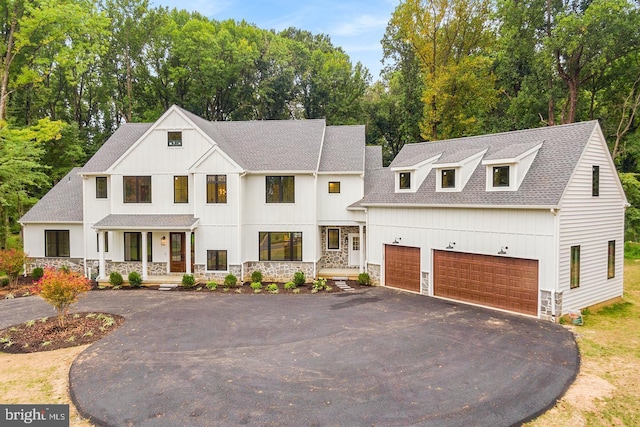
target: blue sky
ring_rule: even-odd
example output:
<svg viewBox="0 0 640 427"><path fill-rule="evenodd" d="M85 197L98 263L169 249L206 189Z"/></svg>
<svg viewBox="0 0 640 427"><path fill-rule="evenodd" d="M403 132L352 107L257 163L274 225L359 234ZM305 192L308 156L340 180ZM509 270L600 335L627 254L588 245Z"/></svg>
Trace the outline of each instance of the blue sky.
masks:
<svg viewBox="0 0 640 427"><path fill-rule="evenodd" d="M306 0L301 1L281 0L150 0L150 6L165 6L199 12L208 17L218 20L232 19L239 20L243 19L261 28L281 30L291 26L310 31L315 34L320 33L328 34L334 45L342 47L350 57L353 63L360 61L370 70L374 80L378 79L381 68L382 50L380 43L391 15L399 0L371 0L367 1L333 0Z"/></svg>

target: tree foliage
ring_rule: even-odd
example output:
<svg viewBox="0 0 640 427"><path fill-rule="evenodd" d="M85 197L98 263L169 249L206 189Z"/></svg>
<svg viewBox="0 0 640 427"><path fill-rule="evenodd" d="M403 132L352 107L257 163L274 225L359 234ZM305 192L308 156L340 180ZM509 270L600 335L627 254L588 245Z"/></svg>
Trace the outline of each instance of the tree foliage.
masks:
<svg viewBox="0 0 640 427"><path fill-rule="evenodd" d="M46 268L42 277L37 283L34 291L55 308L58 314L58 322L60 327L64 328L65 324L65 318L71 305L76 302L79 296L91 288L88 279L75 272L69 272Z"/></svg>

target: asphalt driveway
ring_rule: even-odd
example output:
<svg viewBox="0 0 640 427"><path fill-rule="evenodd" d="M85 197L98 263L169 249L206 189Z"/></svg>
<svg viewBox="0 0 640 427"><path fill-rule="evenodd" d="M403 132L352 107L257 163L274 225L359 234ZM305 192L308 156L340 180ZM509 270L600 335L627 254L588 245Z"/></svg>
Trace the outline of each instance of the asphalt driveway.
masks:
<svg viewBox="0 0 640 427"><path fill-rule="evenodd" d="M81 354L70 368L71 395L80 412L103 426L208 426L239 425L272 426L471 426L510 426L531 418L552 406L574 379L579 367L579 354L571 332L551 323L381 288L373 288L360 294L276 295L230 295L147 291L93 291L79 302L74 311L107 311L125 316L127 320L122 327ZM54 313L39 298L0 301L0 327Z"/></svg>

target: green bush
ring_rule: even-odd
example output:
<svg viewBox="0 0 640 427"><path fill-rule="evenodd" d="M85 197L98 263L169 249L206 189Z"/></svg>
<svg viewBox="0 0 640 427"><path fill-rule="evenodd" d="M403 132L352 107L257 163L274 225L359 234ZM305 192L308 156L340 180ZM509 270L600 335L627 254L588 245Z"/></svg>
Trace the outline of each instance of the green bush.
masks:
<svg viewBox="0 0 640 427"><path fill-rule="evenodd" d="M217 283L213 281L210 281L206 283L206 286L209 290L214 291L217 289Z"/></svg>
<svg viewBox="0 0 640 427"><path fill-rule="evenodd" d="M320 291L325 290L327 286L326 284L327 280L320 277L313 281L312 293L314 290L315 292L313 293Z"/></svg>
<svg viewBox="0 0 640 427"><path fill-rule="evenodd" d="M274 283L271 284L266 286L266 291L270 293L278 293L279 291L278 285Z"/></svg>
<svg viewBox="0 0 640 427"><path fill-rule="evenodd" d="M71 272L70 268L66 265L64 265L60 267L59 270L60 271L64 273L68 273L67 274Z"/></svg>
<svg viewBox="0 0 640 427"><path fill-rule="evenodd" d="M261 283L263 279L263 276L260 270L256 270L252 272L251 276L251 280L253 283L258 282L260 282Z"/></svg>
<svg viewBox="0 0 640 427"><path fill-rule="evenodd" d="M292 290L297 288L297 285L292 281L291 281L284 284L284 289L287 290Z"/></svg>
<svg viewBox="0 0 640 427"><path fill-rule="evenodd" d="M182 278L182 282L181 282L183 287L188 289L194 287L196 283L195 277L191 274L184 274Z"/></svg>
<svg viewBox="0 0 640 427"><path fill-rule="evenodd" d="M293 282L298 286L301 286L305 284L306 280L305 274L301 271L299 271L294 274Z"/></svg>
<svg viewBox="0 0 640 427"><path fill-rule="evenodd" d="M7 277L2 277L4 278L0 279L0 287L5 287L9 285L10 283L10 279Z"/></svg>
<svg viewBox="0 0 640 427"><path fill-rule="evenodd" d="M33 280L37 281L42 277L44 273L44 269L41 267L35 267L32 271L31 276Z"/></svg>
<svg viewBox="0 0 640 427"><path fill-rule="evenodd" d="M114 286L121 286L123 282L123 278L121 274L118 272L111 272L109 278L109 283Z"/></svg>
<svg viewBox="0 0 640 427"><path fill-rule="evenodd" d="M251 289L255 290L262 289L262 284L259 282L252 282L250 285Z"/></svg>
<svg viewBox="0 0 640 427"><path fill-rule="evenodd" d="M140 274L137 272L133 271L129 273L128 278L129 283L132 288L138 288L141 286L142 282L142 278Z"/></svg>
<svg viewBox="0 0 640 427"><path fill-rule="evenodd" d="M19 275L23 272L23 268L26 261L26 255L21 249L8 249L6 250L0 250L0 271L3 271L9 278L12 285L17 285Z"/></svg>
<svg viewBox="0 0 640 427"><path fill-rule="evenodd" d="M227 288L232 287L236 287L237 285L238 280L236 276L232 274L229 274L225 277L224 282L224 287Z"/></svg>
<svg viewBox="0 0 640 427"><path fill-rule="evenodd" d="M357 280L358 284L366 286L369 286L371 283L370 277L368 273L364 272L359 274Z"/></svg>

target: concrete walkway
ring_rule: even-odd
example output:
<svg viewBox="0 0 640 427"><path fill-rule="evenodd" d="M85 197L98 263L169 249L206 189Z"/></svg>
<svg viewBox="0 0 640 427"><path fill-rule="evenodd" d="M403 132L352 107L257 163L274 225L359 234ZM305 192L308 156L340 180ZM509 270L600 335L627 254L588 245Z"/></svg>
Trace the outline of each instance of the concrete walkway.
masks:
<svg viewBox="0 0 640 427"><path fill-rule="evenodd" d="M78 311L105 311L123 315L128 319L122 327L81 354L71 367L70 378L72 397L80 412L102 426L215 426L238 425L273 426L472 426L509 426L531 418L553 405L575 378L579 365L578 349L570 331L550 323L381 288L373 288L364 292L317 295L250 295L144 291L105 291L89 293L74 309ZM0 301L0 327L54 313L44 302L36 298Z"/></svg>

